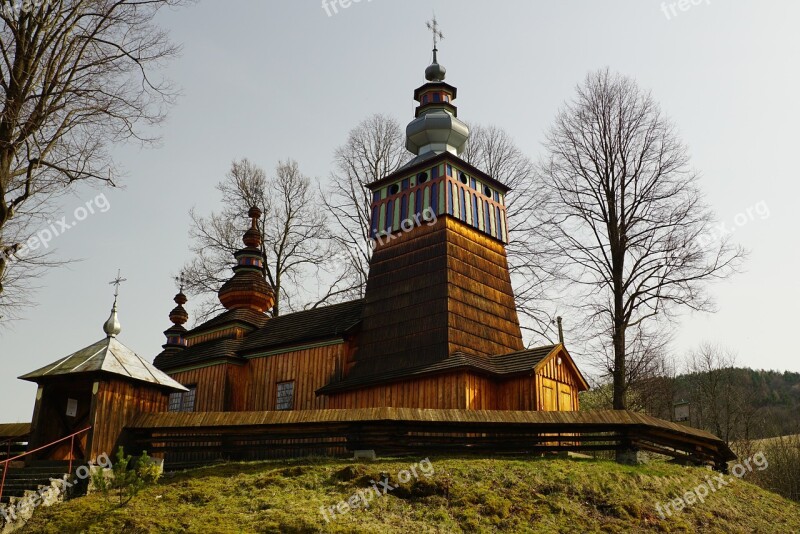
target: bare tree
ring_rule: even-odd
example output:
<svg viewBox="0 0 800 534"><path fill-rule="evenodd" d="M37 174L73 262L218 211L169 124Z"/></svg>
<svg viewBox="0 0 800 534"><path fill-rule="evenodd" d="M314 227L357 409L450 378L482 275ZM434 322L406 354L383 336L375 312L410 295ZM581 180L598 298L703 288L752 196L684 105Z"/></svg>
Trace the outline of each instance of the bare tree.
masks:
<svg viewBox="0 0 800 534"><path fill-rule="evenodd" d="M627 378L629 386L626 390L626 409L643 412L653 416L669 420L673 419L673 407L678 389L677 380L677 370L666 349L669 336L655 335L634 342L629 348L629 363L626 367ZM582 394L581 409L613 409L613 381L610 374L603 373L592 385L591 390Z"/></svg>
<svg viewBox="0 0 800 534"><path fill-rule="evenodd" d="M588 323L601 343L613 347L613 408L625 410L630 340L637 337L636 328L645 331L661 317L670 317L681 309L710 310L714 308L706 289L707 281L732 275L745 253L725 240L706 243L714 219L697 186L697 176L689 167L688 152L650 94L641 91L633 80L603 70L588 75L574 99L560 111L548 136L549 157L542 169L549 198L543 208L552 218L544 232L557 250L552 262L571 286Z"/></svg>
<svg viewBox="0 0 800 534"><path fill-rule="evenodd" d="M347 141L335 151L334 161L335 169L331 174L329 187L323 197L325 205L331 216L333 238L346 262L344 267L350 296L363 297L372 250L369 233L371 197L366 185L384 177L401 167L411 156L405 147L405 134L398 121L384 115L374 114L361 122L349 132Z"/></svg>
<svg viewBox="0 0 800 534"><path fill-rule="evenodd" d="M693 425L714 433L727 443L740 439L747 440L751 439L751 427L757 411L753 389L742 383L737 377L742 377L737 372L735 354L717 345L703 344L698 350L691 353L688 360L690 392L690 417Z"/></svg>
<svg viewBox="0 0 800 534"><path fill-rule="evenodd" d="M0 11L0 85L3 95L0 117L0 305L8 304L5 292L9 285L22 286L31 266L48 267L48 259L27 243L34 231L32 226L47 219L53 198L72 189L81 182L113 183L118 170L110 154L110 147L129 140L150 144L157 140L149 128L160 123L176 93L168 82L156 76L157 68L177 53L178 48L169 42L166 32L155 26L154 19L161 8L183 4L180 0L49 0L45 2L4 2Z"/></svg>
<svg viewBox="0 0 800 534"><path fill-rule="evenodd" d="M482 170L511 189L506 198L509 240L506 248L518 312L522 317L522 327L529 332L551 340L553 320L544 303L553 301L550 292L554 287L553 273L543 265L553 253L546 253L553 245L541 234L542 218L547 215L540 211L543 200L541 179L532 160L520 150L506 131L495 126L485 126L470 124L470 136L466 147L461 156L466 162Z"/></svg>
<svg viewBox="0 0 800 534"><path fill-rule="evenodd" d="M190 211L192 222L190 233L192 240L191 249L194 255L184 268L188 291L204 297L198 305L196 320L202 321L222 310L216 296L220 287L230 278L234 252L242 247L242 235L247 226L245 216L250 206L257 206L263 211L259 225L263 238L262 249L265 259L266 277L277 298L271 313L275 317L285 309L293 310L321 304L339 295L343 276L333 272L333 282L328 275L335 258L324 211L319 209L321 202L311 180L300 172L298 164L293 161L279 162L274 178L268 178L264 170L246 159L232 162L230 171L217 187L221 195L222 209L207 216L199 215L194 209Z"/></svg>

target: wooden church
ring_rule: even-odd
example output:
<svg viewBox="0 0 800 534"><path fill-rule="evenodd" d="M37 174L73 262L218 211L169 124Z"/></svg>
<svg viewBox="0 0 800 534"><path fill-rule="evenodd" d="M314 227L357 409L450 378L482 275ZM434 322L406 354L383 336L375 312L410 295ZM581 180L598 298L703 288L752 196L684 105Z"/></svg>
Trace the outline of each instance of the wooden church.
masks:
<svg viewBox="0 0 800 534"><path fill-rule="evenodd" d="M244 247L235 254L234 274L219 291L219 299L227 311L187 331L186 296L177 294L164 349L154 360L155 366L188 389L170 394L169 410L209 412L391 407L491 410L578 410L578 393L589 387L562 343L528 349L524 348L505 251L508 235L505 204L508 187L458 157L470 137L467 125L457 118L456 88L445 82L445 68L438 63L434 48L434 62L425 70L426 83L415 90L416 115L407 128L407 149L417 156L399 170L369 185L372 195L371 235L375 243L364 299L270 318L269 313L275 297L267 284L257 224L261 211L251 208L252 226L244 233Z"/></svg>
<svg viewBox="0 0 800 534"><path fill-rule="evenodd" d="M25 460L90 459L123 443L131 449L189 458L192 446L204 455L254 458L283 449L293 456L303 443L312 450L391 451L434 450L438 447L464 451L551 452L555 450L647 450L724 469L726 461L735 456L719 437L633 412L579 412L579 393L589 386L562 343L526 349L523 343L505 251L509 239L505 202L509 187L459 158L469 138L469 128L457 117L456 88L447 83L434 46L433 62L425 71L426 82L413 93L419 107L407 128L407 149L416 156L395 172L369 185L372 199L370 229L374 249L363 299L272 317L275 296L266 280L257 206L249 210L250 221L231 276L217 294L226 311L187 331L186 295L177 293L163 350L151 364L116 339L120 331L115 300L101 340L21 378L39 384Z"/></svg>
<svg viewBox="0 0 800 534"><path fill-rule="evenodd" d="M470 137L467 125L457 118L456 88L445 82L445 68L438 63L435 46L432 64L424 71L427 82L413 92L419 107L407 128L407 149L416 156L399 170L368 186L372 194L370 236L375 242L364 299L273 317L269 316L275 297L266 277L257 222L263 213L256 207L250 209L251 226L243 235L243 247L236 252L232 276L219 290L218 297L226 311L187 331L186 295L178 292L164 346L152 364L118 341L116 298L104 330L107 337L49 365L19 378L39 384L31 428L30 449L77 432L79 438L39 454L42 459L89 458L113 449L123 431L139 413L180 412L258 412L377 408L408 408L534 411L578 411L578 394L589 386L562 343L527 349L523 343L505 251L508 235L505 202L508 187L458 157Z"/></svg>

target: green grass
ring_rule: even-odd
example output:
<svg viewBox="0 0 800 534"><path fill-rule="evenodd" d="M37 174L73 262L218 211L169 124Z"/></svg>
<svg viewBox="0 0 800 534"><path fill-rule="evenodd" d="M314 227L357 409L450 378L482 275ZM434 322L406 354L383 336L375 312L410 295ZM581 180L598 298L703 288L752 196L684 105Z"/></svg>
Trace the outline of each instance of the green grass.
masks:
<svg viewBox="0 0 800 534"><path fill-rule="evenodd" d="M715 474L707 470L658 462L636 468L605 461L569 459L483 459L432 457L433 474L426 478L418 468L419 479L397 484L397 474L422 458L384 459L364 464L346 460L314 459L225 464L165 476L157 485L146 488L124 508L114 508L98 493L39 510L23 532L50 533L79 532L218 532L351 532L449 532L800 532L800 506L738 478L700 502L662 520L655 506L691 490ZM318 509L335 505L387 475L398 488L370 502L370 507L347 511L327 523Z"/></svg>

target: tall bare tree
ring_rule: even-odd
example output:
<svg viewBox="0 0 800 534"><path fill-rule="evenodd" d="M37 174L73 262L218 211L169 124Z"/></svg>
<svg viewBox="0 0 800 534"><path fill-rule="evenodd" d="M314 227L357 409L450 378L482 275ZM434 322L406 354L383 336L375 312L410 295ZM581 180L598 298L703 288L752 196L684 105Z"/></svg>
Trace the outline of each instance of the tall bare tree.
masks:
<svg viewBox="0 0 800 534"><path fill-rule="evenodd" d="M257 206L263 211L259 224L263 238L262 251L265 257L266 277L277 298L271 313L275 317L285 309L291 310L318 305L336 297L339 293L344 276L330 268L336 261L324 211L320 209L321 201L311 180L302 174L296 162L290 160L278 164L273 178L268 178L263 169L246 159L232 162L230 171L217 187L221 195L222 209L204 217L191 209L191 249L194 255L184 268L187 288L194 294L203 296L195 314L197 320L201 321L222 310L216 296L220 287L230 278L234 252L242 247L242 234L248 226L245 216L250 206Z"/></svg>
<svg viewBox="0 0 800 534"><path fill-rule="evenodd" d="M0 87L2 91L0 118L0 305L8 304L4 296L8 284L23 285L29 264L46 267L48 262L26 242L34 234L33 225L46 221L53 197L73 189L80 182L113 183L118 170L110 154L110 147L129 140L150 144L157 140L150 128L164 120L166 109L176 94L169 82L157 76L157 69L179 51L153 20L162 8L185 3L180 0L49 0L41 2L15 2L3 0L0 12ZM13 272L16 262L25 260L25 270Z"/></svg>
<svg viewBox="0 0 800 534"><path fill-rule="evenodd" d="M541 233L542 219L547 215L539 210L545 198L542 194L541 175L537 173L535 164L515 143L512 137L500 127L470 124L470 136L462 157L467 162L485 172L511 189L506 199L508 222L509 243L506 248L517 308L520 315L523 329L533 334L553 340L553 321L545 302L552 302L551 291L554 287L553 273L543 265L551 254L546 252L553 246Z"/></svg>
<svg viewBox="0 0 800 534"><path fill-rule="evenodd" d="M574 98L559 113L548 136L549 157L542 169L549 198L542 208L553 218L543 231L557 250L552 260L569 283L598 340L613 349L613 408L626 409L627 369L631 339L637 338L636 329L647 332L660 317L669 317L683 309L711 310L714 306L706 290L707 281L732 275L745 253L725 240L707 243L714 217L699 191L697 175L690 168L686 149L650 94L642 91L633 80L603 70L589 74Z"/></svg>
<svg viewBox="0 0 800 534"><path fill-rule="evenodd" d="M380 179L395 171L411 158L411 154L405 149L405 133L398 121L385 115L374 114L361 122L349 132L347 141L334 152L334 168L327 191L323 196L325 205L330 214L334 239L345 260L345 268L350 296L361 297L365 288L372 249L369 234L371 197L366 185Z"/></svg>

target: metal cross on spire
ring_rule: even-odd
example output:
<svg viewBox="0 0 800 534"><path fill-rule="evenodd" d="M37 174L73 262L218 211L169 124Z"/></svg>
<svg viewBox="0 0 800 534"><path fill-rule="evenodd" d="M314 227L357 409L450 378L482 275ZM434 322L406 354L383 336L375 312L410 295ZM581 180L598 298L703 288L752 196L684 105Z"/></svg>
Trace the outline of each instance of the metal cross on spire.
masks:
<svg viewBox="0 0 800 534"><path fill-rule="evenodd" d="M178 286L180 294L181 293L183 293L184 288L186 280L185 273L183 270L179 273L179 275L174 278L175 281Z"/></svg>
<svg viewBox="0 0 800 534"><path fill-rule="evenodd" d="M115 303L119 293L119 288L122 283L127 281L127 279L121 277L121 273L118 269L118 273L116 278L110 282L109 281L109 285L114 285L115 287L114 298L115 296Z"/></svg>
<svg viewBox="0 0 800 534"><path fill-rule="evenodd" d="M433 36L433 49L435 53L437 50L437 46L438 42L445 38L444 37L443 34L439 28L439 25L436 18L434 13L432 20L427 22L426 23L427 28L432 32Z"/></svg>

